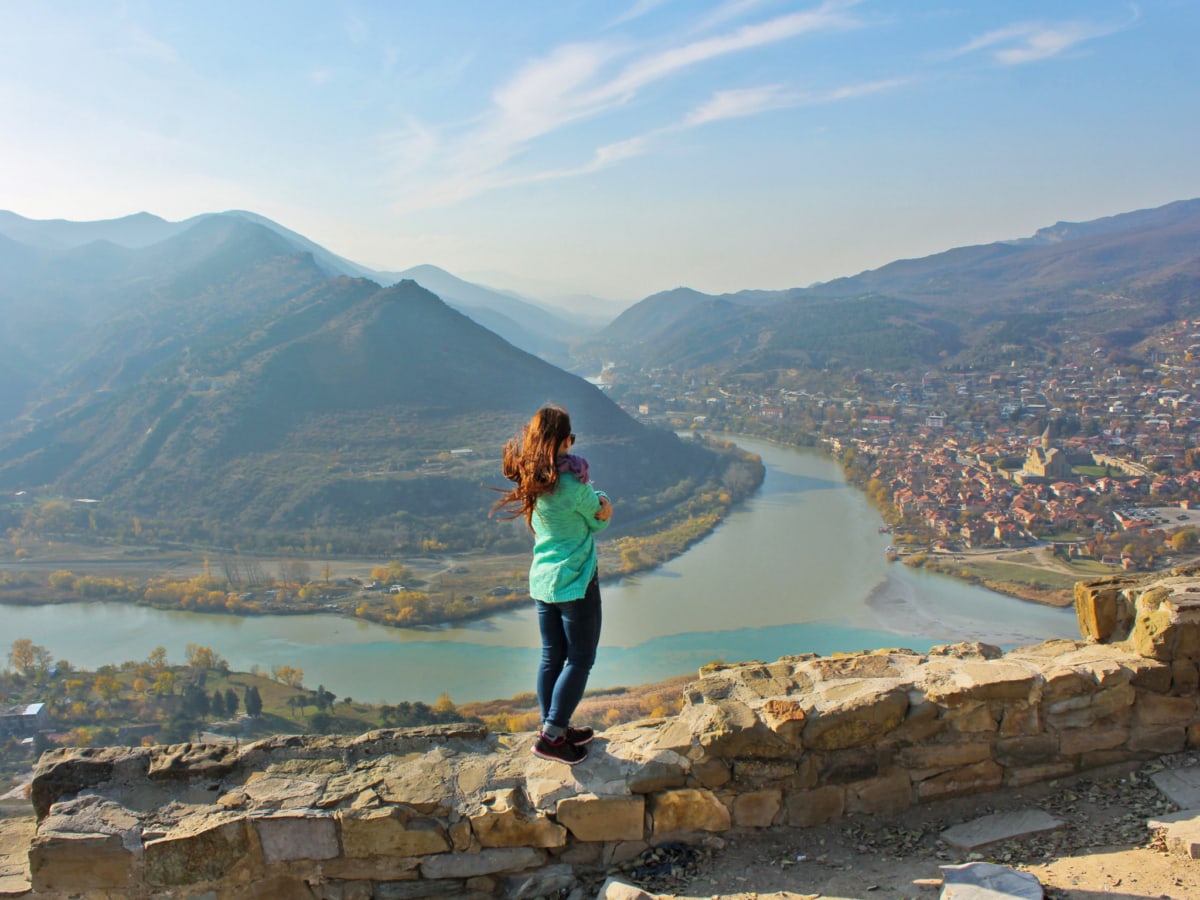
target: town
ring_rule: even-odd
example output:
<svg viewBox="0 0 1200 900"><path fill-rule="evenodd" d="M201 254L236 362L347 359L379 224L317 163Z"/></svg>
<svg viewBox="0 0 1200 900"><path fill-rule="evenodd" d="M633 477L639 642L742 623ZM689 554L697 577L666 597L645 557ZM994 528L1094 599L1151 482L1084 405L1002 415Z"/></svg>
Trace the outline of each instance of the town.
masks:
<svg viewBox="0 0 1200 900"><path fill-rule="evenodd" d="M966 554L1037 549L1037 568L1053 572L1051 597L1017 589L1003 577L990 579L1011 593L1063 604L1075 579L1121 570L1149 570L1177 564L1197 545L1200 517L1200 321L1176 321L1133 350L1101 349L1076 336L1056 344L1056 359L1016 360L993 366L950 366L913 375L869 370L784 371L765 376L679 377L661 368L634 375L618 367L606 375L613 395L638 417L678 428L758 434L791 443L823 446L840 460L849 479L877 504L893 539L888 553L919 565L939 556L959 564ZM961 566L941 566L943 570L966 575Z"/></svg>

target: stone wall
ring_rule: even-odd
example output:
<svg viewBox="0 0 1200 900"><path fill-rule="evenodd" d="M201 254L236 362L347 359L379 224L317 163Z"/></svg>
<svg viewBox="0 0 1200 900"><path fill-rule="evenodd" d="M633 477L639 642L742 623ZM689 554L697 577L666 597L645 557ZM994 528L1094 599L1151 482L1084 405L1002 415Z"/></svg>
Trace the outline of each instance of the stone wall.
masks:
<svg viewBox="0 0 1200 900"><path fill-rule="evenodd" d="M901 649L706 667L687 691L681 715L617 727L596 738L588 762L573 768L541 760L528 752L534 736L499 734L468 726L374 732L358 737L275 737L239 748L209 745L53 751L41 758L31 791L39 824L29 856L35 894L89 897L315 897L320 898L537 897L573 884L579 873L634 857L651 844L740 829L812 825L854 814L890 814L921 802L1020 785L1199 746L1200 578L1182 573L1151 582L1119 577L1077 586L1076 606L1084 641L1055 640L1006 653L979 643L944 646L923 654Z"/></svg>

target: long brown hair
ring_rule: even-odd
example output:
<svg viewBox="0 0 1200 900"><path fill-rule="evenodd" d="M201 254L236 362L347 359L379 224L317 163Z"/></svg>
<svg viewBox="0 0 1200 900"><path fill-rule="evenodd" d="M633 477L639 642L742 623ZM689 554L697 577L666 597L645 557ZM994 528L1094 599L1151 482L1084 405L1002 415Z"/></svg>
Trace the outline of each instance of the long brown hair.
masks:
<svg viewBox="0 0 1200 900"><path fill-rule="evenodd" d="M505 477L514 483L514 487L503 495L493 506L492 513L504 510L507 514L501 517L510 519L523 516L532 531L532 514L538 497L554 490L558 483L557 452L562 444L571 436L571 422L566 410L559 406L549 405L536 412L522 433L508 440L503 450L502 470Z"/></svg>

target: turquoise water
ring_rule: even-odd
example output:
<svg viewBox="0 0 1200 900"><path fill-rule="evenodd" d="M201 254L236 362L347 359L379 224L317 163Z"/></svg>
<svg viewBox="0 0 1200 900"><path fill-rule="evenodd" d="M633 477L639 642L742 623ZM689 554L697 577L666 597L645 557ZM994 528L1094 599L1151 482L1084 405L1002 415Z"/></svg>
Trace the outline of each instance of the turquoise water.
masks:
<svg viewBox="0 0 1200 900"><path fill-rule="evenodd" d="M641 684L691 672L710 660L774 659L782 655L901 646L923 651L933 644L973 639L1009 646L1078 635L1073 612L1030 604L946 578L888 563L883 556L888 537L878 534L879 517L861 495L846 484L837 465L825 456L750 440L738 442L762 455L768 471L762 489L710 536L658 571L603 586L604 630L591 687ZM155 646L166 646L171 660L182 662L187 643L211 646L239 670L286 664L304 669L306 685L369 702L433 701L445 691L457 702L505 697L532 690L538 643L533 609L461 627L432 630L399 630L334 616L240 617L163 611L119 605L71 604L61 607L0 607L1 645L23 636L82 667L146 657ZM594 475L603 488L603 472Z"/></svg>

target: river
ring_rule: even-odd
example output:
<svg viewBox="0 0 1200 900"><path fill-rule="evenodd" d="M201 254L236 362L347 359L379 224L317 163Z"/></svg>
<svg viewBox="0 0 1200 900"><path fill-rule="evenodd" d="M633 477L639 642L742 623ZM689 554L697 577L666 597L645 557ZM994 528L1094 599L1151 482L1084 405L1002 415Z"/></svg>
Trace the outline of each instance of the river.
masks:
<svg viewBox="0 0 1200 900"><path fill-rule="evenodd" d="M603 586L604 620L601 647L590 687L642 684L692 672L710 660L770 660L790 654L896 647L924 650L936 644L975 639L1006 646L1079 635L1073 611L1039 606L885 560L887 537L877 532L882 520L861 494L846 484L839 466L827 456L740 437L737 443L762 456L767 472L761 490L728 517L713 534L658 570ZM433 701L444 691L457 703L505 697L532 690L537 660L537 625L532 608L464 626L432 630L400 630L335 616L241 617L164 611L118 604L72 604L34 607L0 607L1 647L24 636L77 666L93 668L106 663L145 658L155 646L165 646L172 662L183 662L188 642L212 647L237 670L286 664L304 669L306 685L368 702Z"/></svg>

